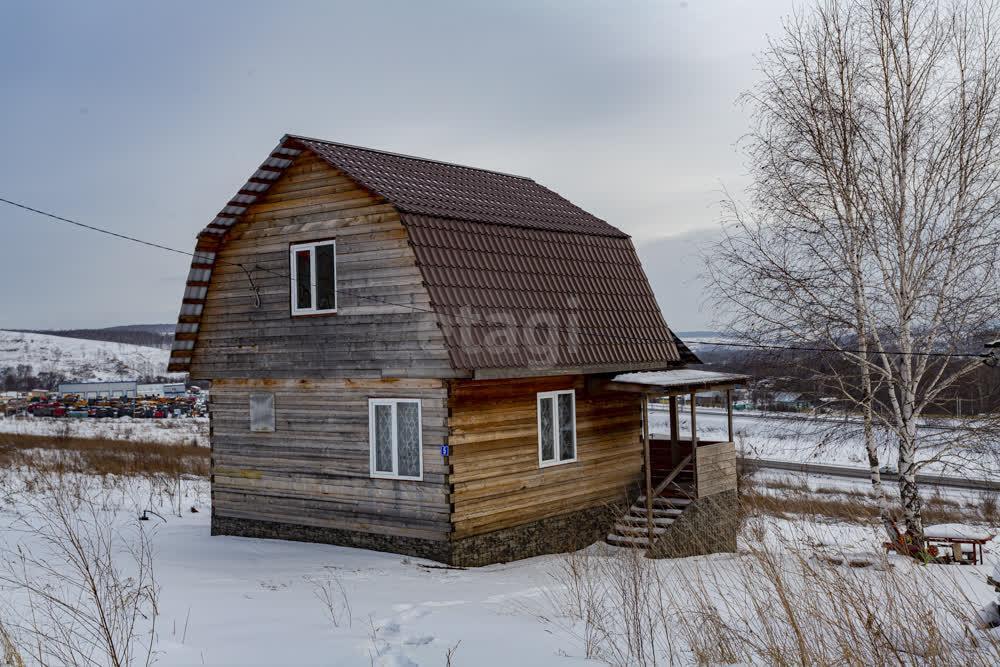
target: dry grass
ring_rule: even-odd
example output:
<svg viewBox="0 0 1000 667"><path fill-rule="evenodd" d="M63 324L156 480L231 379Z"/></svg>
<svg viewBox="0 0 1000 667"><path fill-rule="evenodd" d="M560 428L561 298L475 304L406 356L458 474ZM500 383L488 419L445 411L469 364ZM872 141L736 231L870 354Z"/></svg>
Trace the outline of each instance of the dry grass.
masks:
<svg viewBox="0 0 1000 667"><path fill-rule="evenodd" d="M860 494L839 498L825 498L806 495L778 495L763 493L753 493L742 496L746 506L755 513L788 519L802 517L814 520L833 520L864 525L872 524L878 520L878 508L867 496ZM923 515L926 524L946 523L992 523L995 519L995 508L984 499L984 506L969 505L965 506L949 501L937 503L931 498L926 502Z"/></svg>
<svg viewBox="0 0 1000 667"><path fill-rule="evenodd" d="M878 509L873 492L823 486L812 488L806 482L781 478L761 482L747 476L741 483L741 499L748 510L755 514L773 516L785 519L804 518L821 521L831 520L864 525L875 524L878 519ZM925 524L950 523L967 523L997 525L998 515L997 493L984 493L979 503L962 502L942 496L936 489L933 494L924 499L923 519Z"/></svg>
<svg viewBox="0 0 1000 667"><path fill-rule="evenodd" d="M0 545L0 586L6 594L0 597L0 645L3 649L3 664L72 665L151 665L156 626L158 589L153 574L153 546L144 524L135 517L131 526L120 527L115 519L122 507L112 500L102 484L87 484L83 475L62 475L34 470L31 479L9 508L14 517L8 529L15 536L19 531L30 532L34 538L30 544Z"/></svg>
<svg viewBox="0 0 1000 667"><path fill-rule="evenodd" d="M555 619L580 640L587 657L612 665L745 664L841 666L1000 664L1000 636L982 627L975 604L965 594L957 568L921 565L908 560L889 561L880 551L867 554L832 551L809 535L791 536L771 525L774 519L759 516L748 523L746 545L738 555L699 560L647 560L638 549L588 550L567 555L554 576L561 585L554 588Z"/></svg>
<svg viewBox="0 0 1000 667"><path fill-rule="evenodd" d="M210 449L188 445L173 445L151 442L8 434L2 434L0 438L0 467L25 466L39 471L61 474L78 473L98 475L141 476L165 475L173 477L189 475L203 477L208 475Z"/></svg>
<svg viewBox="0 0 1000 667"><path fill-rule="evenodd" d="M998 494L995 490L983 494L979 508L984 520L993 525L1000 524L1000 509L998 509Z"/></svg>

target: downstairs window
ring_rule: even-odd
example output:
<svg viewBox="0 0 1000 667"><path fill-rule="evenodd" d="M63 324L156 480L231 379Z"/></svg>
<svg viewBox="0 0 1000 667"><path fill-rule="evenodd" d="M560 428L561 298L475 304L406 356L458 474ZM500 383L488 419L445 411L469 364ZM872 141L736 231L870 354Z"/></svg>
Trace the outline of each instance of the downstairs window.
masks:
<svg viewBox="0 0 1000 667"><path fill-rule="evenodd" d="M370 466L370 477L416 480L422 480L422 454L421 411L419 399L391 399L379 398L369 400Z"/></svg>
<svg viewBox="0 0 1000 667"><path fill-rule="evenodd" d="M274 396L273 393L250 393L250 428L251 432L275 432Z"/></svg>
<svg viewBox="0 0 1000 667"><path fill-rule="evenodd" d="M576 461L575 404L575 390L563 390L561 391L543 392L537 394L537 416L539 440L539 465L543 467Z"/></svg>

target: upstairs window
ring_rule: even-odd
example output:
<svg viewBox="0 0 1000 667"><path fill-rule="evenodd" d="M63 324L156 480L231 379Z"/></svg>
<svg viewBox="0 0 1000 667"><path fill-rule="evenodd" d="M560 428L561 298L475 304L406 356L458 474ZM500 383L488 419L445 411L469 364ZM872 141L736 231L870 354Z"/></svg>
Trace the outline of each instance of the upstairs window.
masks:
<svg viewBox="0 0 1000 667"><path fill-rule="evenodd" d="M337 307L336 278L336 245L334 240L295 244L290 247L291 305L292 315L336 313Z"/></svg>
<svg viewBox="0 0 1000 667"><path fill-rule="evenodd" d="M422 455L421 412L419 399L379 399L369 399L370 469L370 477L416 480L422 480Z"/></svg>
<svg viewBox="0 0 1000 667"><path fill-rule="evenodd" d="M543 467L576 461L575 390L570 390L537 393L537 414L539 441L539 465Z"/></svg>

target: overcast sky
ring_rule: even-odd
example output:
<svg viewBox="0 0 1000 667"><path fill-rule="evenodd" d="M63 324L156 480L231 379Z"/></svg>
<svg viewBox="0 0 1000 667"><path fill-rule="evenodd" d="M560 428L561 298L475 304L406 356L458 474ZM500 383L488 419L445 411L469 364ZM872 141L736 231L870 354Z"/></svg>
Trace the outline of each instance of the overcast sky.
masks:
<svg viewBox="0 0 1000 667"><path fill-rule="evenodd" d="M503 2L127 2L5 3L0 28L3 160L0 164L0 196L123 233L186 249L286 131L530 176L633 236L671 326L679 330L702 329L711 321L702 303L693 248L717 223L721 187L738 192L745 186L745 170L735 145L746 129L746 117L735 98L757 78L754 56L792 8L792 0L661 0L657 2ZM183 257L104 237L0 205L0 327L61 328L175 321L189 261Z"/></svg>

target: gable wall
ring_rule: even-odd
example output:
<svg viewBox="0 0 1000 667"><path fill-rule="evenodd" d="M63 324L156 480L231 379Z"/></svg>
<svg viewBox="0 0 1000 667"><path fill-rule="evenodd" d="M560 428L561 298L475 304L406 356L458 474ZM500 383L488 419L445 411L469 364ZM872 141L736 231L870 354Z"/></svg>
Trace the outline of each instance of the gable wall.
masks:
<svg viewBox="0 0 1000 667"><path fill-rule="evenodd" d="M446 472L438 447L446 441L446 386L440 378L453 375L435 315L340 294L337 314L291 318L290 309L289 243L333 238L337 240L337 286L397 303L429 309L429 301L397 211L309 153L299 157L261 202L249 208L228 234L211 279L191 366L191 377L211 380L213 532L316 540L436 556L450 530ZM369 467L368 398L421 398L425 472L422 482L371 479ZM267 392L275 395L275 433L250 432L249 397L252 392ZM253 278L260 291L261 307L256 306L248 278L237 263L273 271L254 270ZM382 543L387 536L396 536L403 544Z"/></svg>
<svg viewBox="0 0 1000 667"><path fill-rule="evenodd" d="M226 237L211 278L190 370L194 379L376 377L384 376L443 377L454 376L435 315L407 307L430 309L429 298L397 211L312 154L304 153L272 187L263 201L250 207ZM337 315L292 318L290 312L289 243L336 238L339 299ZM260 290L261 306L257 308L249 281L243 270L233 264L264 268L253 272L253 281ZM350 294L351 290L402 306L390 305Z"/></svg>

